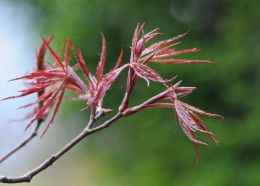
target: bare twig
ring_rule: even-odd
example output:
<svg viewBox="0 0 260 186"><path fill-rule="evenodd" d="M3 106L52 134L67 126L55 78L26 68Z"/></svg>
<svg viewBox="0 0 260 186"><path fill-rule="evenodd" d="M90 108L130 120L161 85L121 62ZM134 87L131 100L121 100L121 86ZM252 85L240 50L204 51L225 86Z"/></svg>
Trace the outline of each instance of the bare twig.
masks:
<svg viewBox="0 0 260 186"><path fill-rule="evenodd" d="M110 126L113 123L119 119L123 116L121 113L118 113L108 120L106 121L102 124L92 129L88 129L87 127L77 136L67 144L55 154L50 157L44 161L44 162L34 169L28 172L22 176L15 177L11 177L1 176L0 178L0 182L5 183L15 183L30 182L34 176L38 174L50 166L57 160L67 152L81 141L88 136L97 132L105 128ZM96 120L92 118L90 118L88 125Z"/></svg>

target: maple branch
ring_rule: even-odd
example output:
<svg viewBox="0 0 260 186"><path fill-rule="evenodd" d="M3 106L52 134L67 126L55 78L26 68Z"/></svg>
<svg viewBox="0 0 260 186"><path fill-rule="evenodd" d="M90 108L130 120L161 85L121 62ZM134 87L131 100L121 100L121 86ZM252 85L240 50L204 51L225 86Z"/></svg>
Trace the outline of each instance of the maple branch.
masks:
<svg viewBox="0 0 260 186"><path fill-rule="evenodd" d="M32 170L23 175L24 176L12 177L0 176L0 182L5 183L15 183L30 182L34 176L35 176L41 172L49 167L56 161L72 148L85 138L90 135L95 133L103 129L108 127L123 116L121 113L117 113L117 114L113 116L113 117L106 121L102 124L94 128L90 129L87 128L89 127L84 128L78 135L62 148L55 154L54 154L47 159L41 164ZM88 126L95 122L95 118L91 117L89 121L87 126Z"/></svg>
<svg viewBox="0 0 260 186"><path fill-rule="evenodd" d="M51 156L38 166L21 176L15 177L0 176L0 182L5 183L15 183L30 182L33 177L49 167L56 161L80 142L88 136L106 128L122 117L129 116L142 110L142 109L154 107L159 108L171 108L175 113L178 123L187 137L194 143L195 148L198 154L197 144L206 144L198 139L196 132L206 134L212 142L217 143L212 133L208 131L206 126L203 121L197 114L205 115L211 117L222 117L218 115L209 113L188 104L181 102L178 98L183 97L191 93L195 87L180 87L180 81L173 85L172 80L164 80L158 72L152 68L148 66L148 62L155 62L159 64L163 64L168 63L173 64L188 63L210 63L205 60L177 59L174 56L186 53L197 52L199 49L193 49L177 50L172 47L180 43L174 41L186 35L184 34L160 41L147 46L147 42L161 33L156 29L144 34L143 28L145 24L138 24L133 35L130 60L127 64L120 66L122 59L122 51L115 66L110 72L103 74L106 58L106 40L102 33L102 49L99 62L96 69L96 76L90 73L80 50L76 48L71 41L67 38L65 51L64 60L51 48L49 44L52 39L52 35L48 39L44 39L37 56L38 69L27 75L13 79L11 80L24 80L29 81L29 85L27 89L20 91L19 95L7 97L2 100L4 100L22 97L38 92L38 99L33 103L23 106L24 108L39 103L37 112L33 113L34 117L27 126L28 128L34 121L38 120L37 124L31 135L0 159L0 163L16 152L32 140L37 134L45 114L50 114L49 110L54 106L54 109L44 134L53 122L58 111L66 89L68 89L77 94L81 100L87 103L87 108L91 107L91 113L88 122L83 130L74 138L56 153ZM118 113L101 124L95 126L94 123L103 116L112 112L112 110L103 108L103 101L107 92L111 87L122 71L129 67L124 97L118 109ZM167 89L136 106L129 107L130 96L139 78L144 79L149 87L149 80L159 83ZM70 47L72 47L79 66L84 74L86 82L81 79L76 72L76 68L69 66L70 56ZM44 55L47 49L49 52L55 64L49 64L47 70L44 66ZM46 89L48 94L42 95Z"/></svg>

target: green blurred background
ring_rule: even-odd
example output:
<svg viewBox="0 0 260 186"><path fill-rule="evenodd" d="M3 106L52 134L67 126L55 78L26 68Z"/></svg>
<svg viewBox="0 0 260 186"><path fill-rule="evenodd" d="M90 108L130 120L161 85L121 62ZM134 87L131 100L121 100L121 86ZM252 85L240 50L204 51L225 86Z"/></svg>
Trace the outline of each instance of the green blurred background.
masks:
<svg viewBox="0 0 260 186"><path fill-rule="evenodd" d="M166 186L171 185L184 186L188 185L201 186L231 186L260 185L260 125L259 121L260 103L260 66L259 62L260 56L260 16L259 1L255 0L162 0L158 1L152 0L110 0L68 0L32 1L11 1L15 4L29 3L35 12L30 28L34 34L35 43L40 42L38 35L47 36L52 33L55 38L52 46L57 49L69 37L83 52L92 71L94 70L98 60L98 53L101 49L100 31L105 33L108 45L108 59L107 70L114 64L121 48L125 50L124 63L129 59L129 48L134 28L138 22L146 22L145 32L158 27L165 33L161 38L165 38L182 33L189 30L189 35L181 40L184 44L178 48L189 48L198 47L203 51L198 54L185 56L197 59L207 59L217 62L212 65L167 65L153 66L167 78L178 73L178 78L184 80L183 85L199 87L196 91L184 100L209 112L217 113L225 116L224 120L205 118L208 128L215 133L220 145L216 146L208 141L210 146L199 146L202 155L200 163L196 164L196 155L192 144L184 135L181 130L176 124L172 110L147 110L128 118L123 119L108 129L90 137L87 142L83 142L80 146L69 153L50 168L33 180L32 185L54 185L137 186ZM62 110L59 115L60 124L58 130L62 130L64 138L68 139L83 127L88 114L78 111L83 105L64 101ZM125 85L125 73L110 91L105 103L107 107L115 108L122 98ZM145 87L145 82L140 82L136 88L131 104L139 103L159 91L160 87L153 85L149 88ZM55 132L46 136L53 135L55 140Z"/></svg>

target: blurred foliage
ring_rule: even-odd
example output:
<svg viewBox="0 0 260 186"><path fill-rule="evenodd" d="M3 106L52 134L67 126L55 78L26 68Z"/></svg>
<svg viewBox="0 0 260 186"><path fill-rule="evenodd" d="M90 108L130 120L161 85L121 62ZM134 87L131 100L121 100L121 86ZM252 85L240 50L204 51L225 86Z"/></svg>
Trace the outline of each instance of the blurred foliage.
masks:
<svg viewBox="0 0 260 186"><path fill-rule="evenodd" d="M202 157L199 164L195 164L195 152L191 143L184 136L176 123L172 112L168 110L148 110L131 117L124 119L105 131L95 136L87 143L85 152L94 157L98 165L95 174L97 178L96 185L117 186L147 185L151 186L160 185L196 185L200 186L259 185L260 157L259 133L260 91L260 67L259 63L260 55L260 37L259 33L260 27L260 12L257 0L246 1L242 0L185 0L181 1L173 0L141 0L124 1L118 0L109 1L103 0L68 0L36 1L30 0L31 4L35 7L38 15L35 19L35 28L46 36L53 33L55 37L53 44L59 46L68 36L83 52L93 71L98 59L97 53L101 50L100 31L104 32L108 41L108 68L114 64L121 48L126 51L124 61L128 60L129 54L129 48L133 31L138 22L146 22L145 31L159 27L165 34L162 38L169 37L190 30L189 35L182 40L184 44L180 47L191 48L196 47L201 48L202 52L188 57L200 59L207 59L217 62L212 65L178 65L152 66L162 72L163 77L169 77L178 73L178 78L184 80L183 84L190 86L196 86L199 88L186 101L208 111L224 115L226 120L205 119L208 126L216 135L220 142L220 146L200 146ZM120 102L125 85L122 77L110 92L105 104L114 108ZM160 87L153 85L150 89L146 88L144 82L140 82L135 91L132 104L139 102L159 91ZM71 108L70 103L62 114L74 114L81 106ZM75 127L83 126L74 122Z"/></svg>

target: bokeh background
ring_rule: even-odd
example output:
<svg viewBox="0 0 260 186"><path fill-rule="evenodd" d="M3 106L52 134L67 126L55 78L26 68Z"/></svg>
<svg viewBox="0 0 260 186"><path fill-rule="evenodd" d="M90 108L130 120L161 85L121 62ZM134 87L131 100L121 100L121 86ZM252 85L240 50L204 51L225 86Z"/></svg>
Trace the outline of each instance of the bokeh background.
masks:
<svg viewBox="0 0 260 186"><path fill-rule="evenodd" d="M24 85L20 82L9 84L7 80L26 73L35 67L35 53L41 41L40 36L54 35L53 47L58 51L66 38L70 38L84 53L91 70L95 69L101 47L100 30L105 33L108 45L108 61L107 70L112 67L122 47L125 51L124 63L129 59L129 48L134 28L138 22L146 22L145 31L159 27L164 34L163 39L190 30L189 35L182 40L183 44L180 48L201 48L202 52L188 56L197 59L207 59L217 62L212 65L169 65L153 66L165 77L170 77L176 73L185 85L199 87L196 91L184 100L207 111L221 114L226 118L222 120L205 118L208 128L215 133L220 145L216 146L209 142L209 146L200 146L201 156L200 164L196 164L196 155L192 144L185 136L176 124L172 111L168 110L148 110L120 121L112 127L91 137L80 144L51 167L34 178L31 184L37 186L45 185L84 186L88 185L99 186L166 186L171 185L184 186L188 185L199 186L231 186L260 185L260 82L260 21L259 1L255 0L158 0L111 0L58 0L46 1L42 0L14 1L0 0L0 6L0 76L1 98L12 95ZM43 139L38 139L4 163L0 165L0 174L19 175L37 165L65 144L82 129L87 119L87 113L79 111L83 104L64 101L55 124ZM0 103L0 138L1 142L0 153L2 154L30 133L24 131L25 123L12 123L7 121L23 115L28 111L16 110L17 107L36 98L32 96L19 100ZM125 85L123 76L110 91L105 103L107 107L115 108L122 98ZM136 87L131 104L139 103L161 88L153 85L148 89L143 81Z"/></svg>

